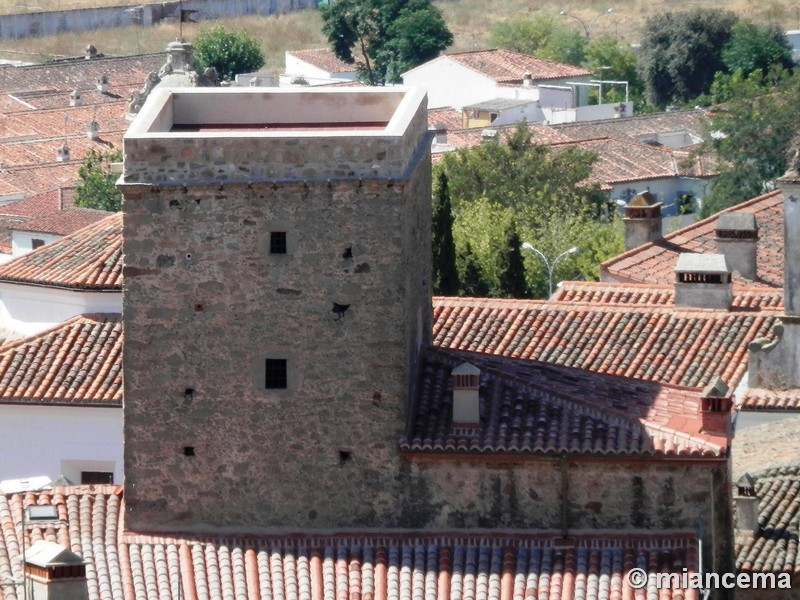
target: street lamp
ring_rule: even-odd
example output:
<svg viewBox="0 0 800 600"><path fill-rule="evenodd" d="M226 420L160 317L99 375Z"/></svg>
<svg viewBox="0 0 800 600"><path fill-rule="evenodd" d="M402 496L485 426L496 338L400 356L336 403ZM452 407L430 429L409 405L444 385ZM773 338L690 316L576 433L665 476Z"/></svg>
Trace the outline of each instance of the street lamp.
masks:
<svg viewBox="0 0 800 600"><path fill-rule="evenodd" d="M553 292L553 277L554 269L558 261L563 257L569 254L573 254L580 249L577 247L572 247L558 255L551 263L548 259L546 255L534 247L530 243L524 242L521 247L524 249L535 252L541 258L545 264L548 272L549 288L549 293L548 298L552 296Z"/></svg>
<svg viewBox="0 0 800 600"><path fill-rule="evenodd" d="M568 13L565 11L560 11L559 15L563 17L569 17L574 19L578 21L582 26L584 30L586 39L588 40L590 36L590 30L597 20L606 15L613 13L614 9L609 7L605 12L599 14L587 25L582 19L575 15Z"/></svg>

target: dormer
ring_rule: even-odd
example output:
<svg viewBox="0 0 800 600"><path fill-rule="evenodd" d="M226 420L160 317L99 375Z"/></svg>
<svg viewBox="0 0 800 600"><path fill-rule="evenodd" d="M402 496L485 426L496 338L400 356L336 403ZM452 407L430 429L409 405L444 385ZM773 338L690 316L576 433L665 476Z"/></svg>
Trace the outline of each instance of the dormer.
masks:
<svg viewBox="0 0 800 600"><path fill-rule="evenodd" d="M479 392L480 382L480 369L469 363L463 363L452 370L453 386L453 425L460 426L477 426L480 422Z"/></svg>
<svg viewBox="0 0 800 600"><path fill-rule="evenodd" d="M725 256L721 254L703 254L683 253L679 255L675 270L676 275L675 290L675 307L707 308L712 309L729 309L732 303L732 295L731 274L726 262Z"/></svg>
<svg viewBox="0 0 800 600"><path fill-rule="evenodd" d="M755 215L751 213L739 212L726 212L719 216L716 228L716 240L718 253L725 255L727 266L733 271L737 271L743 277L753 280L757 278L757 254L758 228Z"/></svg>
<svg viewBox="0 0 800 600"><path fill-rule="evenodd" d="M662 218L661 211L662 205L651 192L646 191L636 195L626 206L623 220L625 227L625 249L628 250L649 242L662 238Z"/></svg>

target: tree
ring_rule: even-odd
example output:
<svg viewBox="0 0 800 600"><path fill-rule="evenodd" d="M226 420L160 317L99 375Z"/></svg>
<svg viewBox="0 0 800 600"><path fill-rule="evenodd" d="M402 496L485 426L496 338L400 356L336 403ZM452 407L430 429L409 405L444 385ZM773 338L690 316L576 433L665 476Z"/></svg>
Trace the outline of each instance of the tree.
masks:
<svg viewBox="0 0 800 600"><path fill-rule="evenodd" d="M504 297L515 298L528 297L528 292L525 274L525 269L521 249L521 241L516 228L512 222L506 233L506 238L504 246L498 257L499 269L499 290Z"/></svg>
<svg viewBox="0 0 800 600"><path fill-rule="evenodd" d="M608 34L604 34L591 39L586 48L583 66L593 71L598 78L628 82L630 98L635 99L639 98L642 92L642 86L637 71L637 60L629 43L622 39ZM604 102L625 100L624 90L621 86L605 86L603 92Z"/></svg>
<svg viewBox="0 0 800 600"><path fill-rule="evenodd" d="M122 194L116 188L117 175L111 173L109 164L122 161L122 154L119 150L106 153L91 149L84 159L78 171L79 181L76 187L75 206L115 212L121 209Z"/></svg>
<svg viewBox="0 0 800 600"><path fill-rule="evenodd" d="M734 24L731 37L722 50L722 59L729 72L739 71L745 76L757 70L766 75L770 68L777 65L785 69L791 69L793 64L791 47L783 32L776 26L766 27L748 21L742 20Z"/></svg>
<svg viewBox="0 0 800 600"><path fill-rule="evenodd" d="M696 9L686 12L656 14L646 20L639 56L638 66L639 74L645 86L648 102L661 107L671 102L684 103L708 91L716 73L726 68L722 58L722 50L731 38L737 18L734 12L719 10Z"/></svg>
<svg viewBox="0 0 800 600"><path fill-rule="evenodd" d="M580 65L584 59L584 53L587 39L578 31L565 25L560 19L551 15L541 14L529 19L514 19L498 22L491 28L488 42L495 47L532 55L544 59L574 65Z"/></svg>
<svg viewBox="0 0 800 600"><path fill-rule="evenodd" d="M433 58L453 43L453 37L446 25L440 11L427 0L332 0L328 5L321 8L323 22L323 32L327 37L333 51L344 62L356 65L361 79L371 85L381 85L400 82L400 74Z"/></svg>
<svg viewBox="0 0 800 600"><path fill-rule="evenodd" d="M489 292L489 287L484 278L480 264L472 249L471 245L467 242L463 250L458 255L459 278L461 283L459 291L459 296L478 297L486 297Z"/></svg>
<svg viewBox="0 0 800 600"><path fill-rule="evenodd" d="M774 69L765 78L760 71L755 71L747 78L728 78L725 94L732 99L714 110L708 126L709 136L703 149L713 149L720 160L719 174L705 198L702 213L705 216L764 192L771 188L773 180L786 172L789 147L800 128L796 118L797 107L800 102L800 76L787 74L780 69Z"/></svg>
<svg viewBox="0 0 800 600"><path fill-rule="evenodd" d="M439 172L437 182L437 201L434 206L432 229L433 237L432 247L433 261L433 289L436 295L453 296L458 294L459 284L456 263L456 251L453 236L453 219L450 196L448 188L447 175L443 172Z"/></svg>
<svg viewBox="0 0 800 600"><path fill-rule="evenodd" d="M200 32L194 44L194 57L201 71L209 67L215 68L219 77L229 80L233 80L237 74L253 72L258 70L264 63L264 56L257 41L244 31L233 30L221 26L217 26Z"/></svg>

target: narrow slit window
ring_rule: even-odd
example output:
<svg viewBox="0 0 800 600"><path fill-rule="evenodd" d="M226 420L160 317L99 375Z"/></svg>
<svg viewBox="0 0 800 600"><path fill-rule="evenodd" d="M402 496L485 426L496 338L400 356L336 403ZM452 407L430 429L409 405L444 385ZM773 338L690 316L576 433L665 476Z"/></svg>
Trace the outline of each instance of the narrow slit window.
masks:
<svg viewBox="0 0 800 600"><path fill-rule="evenodd" d="M287 361L284 359L266 359L265 368L265 389L287 389Z"/></svg>
<svg viewBox="0 0 800 600"><path fill-rule="evenodd" d="M286 232L280 231L274 231L270 233L270 254L287 254L287 236Z"/></svg>

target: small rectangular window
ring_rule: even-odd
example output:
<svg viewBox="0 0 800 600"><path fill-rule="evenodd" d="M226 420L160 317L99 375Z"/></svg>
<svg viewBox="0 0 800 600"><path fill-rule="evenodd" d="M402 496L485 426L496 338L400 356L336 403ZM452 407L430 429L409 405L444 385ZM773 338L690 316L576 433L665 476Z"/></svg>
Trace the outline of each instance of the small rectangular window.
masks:
<svg viewBox="0 0 800 600"><path fill-rule="evenodd" d="M283 359L266 359L265 366L265 389L287 389L287 360Z"/></svg>
<svg viewBox="0 0 800 600"><path fill-rule="evenodd" d="M111 472L81 471L81 485L100 484L113 484L113 473Z"/></svg>
<svg viewBox="0 0 800 600"><path fill-rule="evenodd" d="M45 241L41 239L32 238L31 243L31 248L34 250L41 247L45 245Z"/></svg>
<svg viewBox="0 0 800 600"><path fill-rule="evenodd" d="M270 254L287 254L287 245L286 232L278 231L274 231L270 233Z"/></svg>

